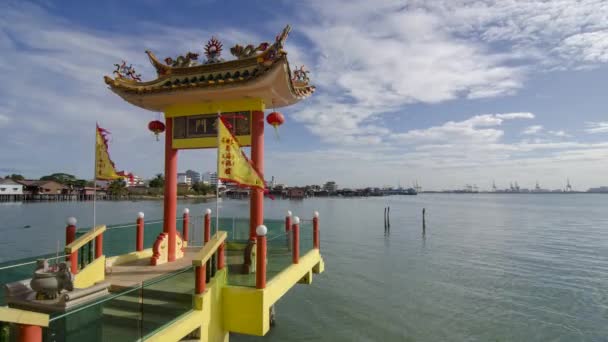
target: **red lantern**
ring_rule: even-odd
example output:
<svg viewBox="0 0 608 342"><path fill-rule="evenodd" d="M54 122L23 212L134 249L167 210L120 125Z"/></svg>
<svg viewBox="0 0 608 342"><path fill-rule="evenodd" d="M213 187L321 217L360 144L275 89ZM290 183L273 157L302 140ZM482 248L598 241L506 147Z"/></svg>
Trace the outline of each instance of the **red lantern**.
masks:
<svg viewBox="0 0 608 342"><path fill-rule="evenodd" d="M273 126L275 130L275 134L276 134L278 138L278 126L282 125L283 124L285 120L283 115L279 112L271 112L266 118L266 120L269 124Z"/></svg>
<svg viewBox="0 0 608 342"><path fill-rule="evenodd" d="M155 121L151 121L148 125L149 130L153 132L155 134L157 142L159 140L158 135L163 132L165 131L165 127L164 123L158 120L153 120Z"/></svg>

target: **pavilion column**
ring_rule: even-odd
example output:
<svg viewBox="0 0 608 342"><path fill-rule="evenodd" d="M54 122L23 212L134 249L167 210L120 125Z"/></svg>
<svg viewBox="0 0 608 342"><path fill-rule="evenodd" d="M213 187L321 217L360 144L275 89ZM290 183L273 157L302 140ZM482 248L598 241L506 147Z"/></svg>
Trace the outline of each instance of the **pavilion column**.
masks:
<svg viewBox="0 0 608 342"><path fill-rule="evenodd" d="M166 118L165 149L165 173L164 196L164 215L163 232L168 234L168 261L171 262L176 260L176 232L177 198L177 170L178 150L172 148L172 126L173 122L172 118Z"/></svg>
<svg viewBox="0 0 608 342"><path fill-rule="evenodd" d="M251 150L251 160L254 167L263 179L264 177L264 111L253 111L252 114ZM250 202L250 240L255 240L257 235L255 230L258 226L263 224L264 206L263 208L264 192L260 189L255 188L251 189Z"/></svg>

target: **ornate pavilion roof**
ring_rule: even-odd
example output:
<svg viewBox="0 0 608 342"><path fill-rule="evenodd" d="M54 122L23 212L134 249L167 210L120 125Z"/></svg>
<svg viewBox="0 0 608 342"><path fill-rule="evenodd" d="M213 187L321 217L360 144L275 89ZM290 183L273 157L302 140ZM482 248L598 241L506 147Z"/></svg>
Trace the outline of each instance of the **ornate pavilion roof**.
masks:
<svg viewBox="0 0 608 342"><path fill-rule="evenodd" d="M274 44L262 43L256 47L252 45L242 46L237 44L229 50L236 59L226 61L221 58L222 44L213 37L205 47L205 62L199 63L199 53L188 52L185 56L174 58L168 57L161 61L150 51L146 51L150 61L157 71L157 79L145 82L141 81L141 75L137 74L132 66L127 66L125 61L115 65L114 77L105 76L104 80L111 90L127 101L137 106L154 111L162 111L167 107L176 103L194 103L198 102L247 98L262 98L267 106L282 107L293 104L309 96L315 91L315 87L309 84L308 71L304 70L304 66L291 71L283 45L291 29L288 25L276 38Z"/></svg>

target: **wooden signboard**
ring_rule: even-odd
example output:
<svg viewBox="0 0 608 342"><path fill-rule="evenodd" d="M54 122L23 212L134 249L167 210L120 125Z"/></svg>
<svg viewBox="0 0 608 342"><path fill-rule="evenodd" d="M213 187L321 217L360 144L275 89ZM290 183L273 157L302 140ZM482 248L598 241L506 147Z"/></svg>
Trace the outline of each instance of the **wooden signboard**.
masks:
<svg viewBox="0 0 608 342"><path fill-rule="evenodd" d="M217 113L211 114L201 114L173 117L173 141L173 148L179 149L200 148L217 148ZM232 130L241 146L251 146L251 111L241 111L243 112L222 113L222 117L232 126Z"/></svg>

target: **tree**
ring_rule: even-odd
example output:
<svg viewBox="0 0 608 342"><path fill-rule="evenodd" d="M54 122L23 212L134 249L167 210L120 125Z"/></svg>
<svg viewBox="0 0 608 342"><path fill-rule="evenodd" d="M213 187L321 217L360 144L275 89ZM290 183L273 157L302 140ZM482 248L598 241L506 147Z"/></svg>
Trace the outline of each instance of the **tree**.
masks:
<svg viewBox="0 0 608 342"><path fill-rule="evenodd" d="M206 195L207 194L212 191L213 187L211 185L203 183L204 182L197 182L192 185L192 190L198 194Z"/></svg>
<svg viewBox="0 0 608 342"><path fill-rule="evenodd" d="M160 188L164 187L165 180L163 175L159 173L160 174L157 174L155 178L150 181L149 186L153 188Z"/></svg>
<svg viewBox="0 0 608 342"><path fill-rule="evenodd" d="M126 186L125 182L121 179L119 179L112 181L108 186L108 193L114 196L122 196L126 191Z"/></svg>
<svg viewBox="0 0 608 342"><path fill-rule="evenodd" d="M53 173L53 174L41 177L40 180L53 181L66 185L69 185L76 181L76 177L73 175L65 173Z"/></svg>
<svg viewBox="0 0 608 342"><path fill-rule="evenodd" d="M26 179L20 174L13 174L5 176L5 179L10 179L14 181L22 180Z"/></svg>

